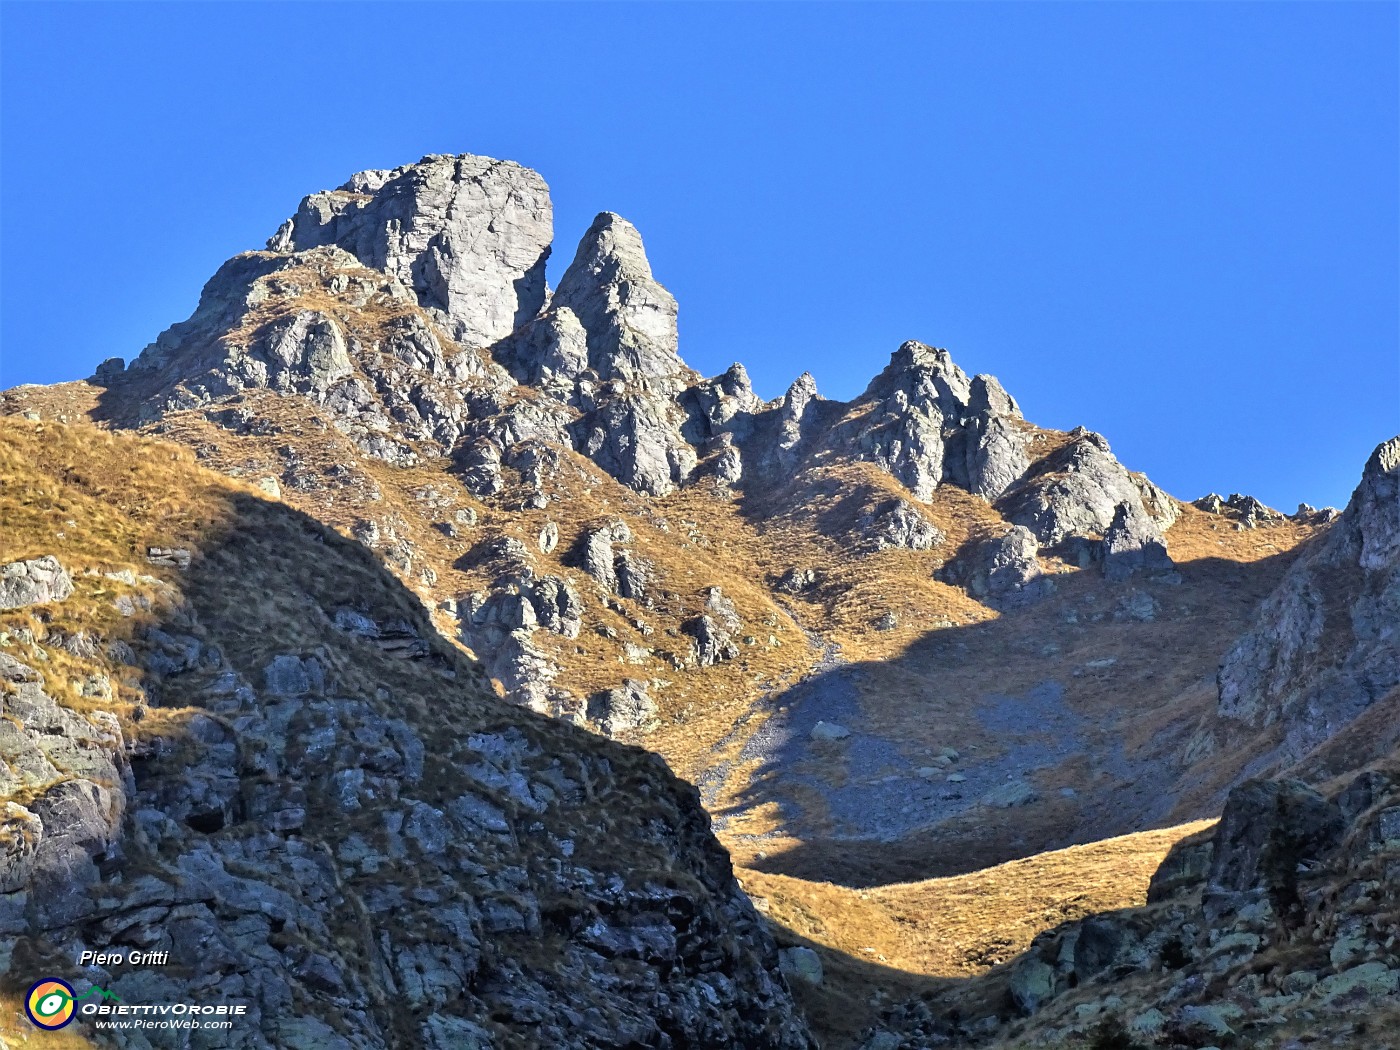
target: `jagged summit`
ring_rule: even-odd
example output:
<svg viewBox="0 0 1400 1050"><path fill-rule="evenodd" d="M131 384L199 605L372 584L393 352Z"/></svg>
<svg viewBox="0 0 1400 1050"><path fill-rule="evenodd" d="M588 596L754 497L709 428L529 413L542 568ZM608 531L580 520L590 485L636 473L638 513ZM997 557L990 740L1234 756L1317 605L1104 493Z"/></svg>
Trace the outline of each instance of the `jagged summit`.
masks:
<svg viewBox="0 0 1400 1050"><path fill-rule="evenodd" d="M1024 421L1016 402L991 375L968 376L943 348L905 341L861 396L849 403L824 400L805 372L781 400L759 400L741 367L707 381L688 368L680 356L676 300L654 276L638 229L613 211L597 215L551 296L542 281L553 232L548 188L537 174L517 164L466 155L429 157L398 169L360 172L339 189L310 195L264 250L236 257L211 279L192 318L169 329L136 360L122 402L140 402L140 418L213 405L256 387L312 399L367 454L402 465L428 456L455 456L474 493L500 492L499 472L523 443L539 442L581 453L630 489L657 497L703 481L743 491L835 462L872 463L924 503L947 484L996 504L1009 523L1028 527L1043 547L1079 543L1077 557L1091 556L1117 517L1121 543L1134 550L1159 541L1175 514L1173 500L1123 469L1103 441L1079 440L1071 446ZM109 364L103 381L121 380Z"/></svg>
<svg viewBox="0 0 1400 1050"><path fill-rule="evenodd" d="M335 243L367 266L385 272L410 289L453 338L468 346L481 347L495 343L538 314L545 301L545 267L553 237L552 208L547 185L537 173L512 162L465 154L458 156L434 155L392 171L365 171L354 176L340 189L311 194L268 242L269 251L296 252Z"/></svg>

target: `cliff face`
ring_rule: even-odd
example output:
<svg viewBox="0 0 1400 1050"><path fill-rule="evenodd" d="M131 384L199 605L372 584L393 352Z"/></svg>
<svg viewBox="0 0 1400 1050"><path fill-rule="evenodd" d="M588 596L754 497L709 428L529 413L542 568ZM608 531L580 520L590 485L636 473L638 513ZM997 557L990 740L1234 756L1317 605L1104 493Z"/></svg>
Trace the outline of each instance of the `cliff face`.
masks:
<svg viewBox="0 0 1400 1050"><path fill-rule="evenodd" d="M199 1033L199 1045L248 1047L697 1046L807 1047L769 937L738 886L695 793L655 758L496 700L479 667L438 636L417 601L362 548L250 488L200 469L173 446L74 427L0 420L0 470L4 470L0 681L4 688L0 743L4 851L0 851L0 964L9 994L47 974L106 989L128 1004L196 1001L247 1006L247 1014L225 1033ZM166 966L77 966L81 951L128 954L133 950L169 953ZM165 1032L136 1045L179 1046L186 1033Z"/></svg>
<svg viewBox="0 0 1400 1050"><path fill-rule="evenodd" d="M1397 437L1377 447L1348 506L1320 541L1298 558L1280 585L1259 610L1257 624L1229 650L1219 671L1219 708L1221 715L1255 729L1274 728L1281 734L1280 761L1297 760L1341 731L1400 685L1400 441Z"/></svg>

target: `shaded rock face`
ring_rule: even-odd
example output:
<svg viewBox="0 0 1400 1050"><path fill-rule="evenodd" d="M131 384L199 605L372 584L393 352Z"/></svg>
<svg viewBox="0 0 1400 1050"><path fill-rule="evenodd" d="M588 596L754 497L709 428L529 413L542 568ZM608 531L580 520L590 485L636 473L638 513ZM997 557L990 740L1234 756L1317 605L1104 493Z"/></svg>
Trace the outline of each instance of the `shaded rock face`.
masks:
<svg viewBox="0 0 1400 1050"><path fill-rule="evenodd" d="M928 996L892 1008L861 1043L862 1050L916 1050L926 1046L1005 1044L1097 1045L1115 1030L1146 1045L1289 1045L1301 1021L1309 1034L1351 1046L1357 1017L1369 1018L1392 1000L1400 980L1390 935L1400 910L1391 880L1400 868L1400 782L1391 771L1363 772L1330 798L1297 780L1252 780L1235 787L1215 828L1178 842L1152 879L1147 905L1073 921L1041 934L1003 974L989 974L945 996Z"/></svg>
<svg viewBox="0 0 1400 1050"><path fill-rule="evenodd" d="M694 789L673 777L658 758L509 706L489 694L480 668L434 632L424 609L359 545L213 475L162 462L161 491L216 493L240 519L229 538L195 542L187 567L162 566L169 583L123 570L118 598L95 580L48 608L45 622L0 652L0 975L16 983L42 967L85 991L100 986L133 1005L202 1001L247 1007L237 1025L196 1041L206 1047L620 1047L740 1046L771 1050L808 1050L812 1045L782 978L776 946L737 883ZM506 580L486 599L503 631L544 630L534 597L557 610L568 606L544 575L526 573L527 548L519 543L490 554ZM121 704L50 697L36 668L54 662L60 648L69 673L121 678ZM133 947L171 953L169 967L74 966L80 950L127 952ZM107 604L138 598L153 623L102 615ZM117 507L118 527L137 530L143 510ZM72 567L92 556L69 546L57 552ZM28 610L6 615L7 638ZM150 1046L184 1045L185 1031ZM275 572L264 566L266 550L278 552ZM69 485L57 467L44 483Z"/></svg>
<svg viewBox="0 0 1400 1050"><path fill-rule="evenodd" d="M971 595L979 599L1013 604L1034 600L1052 591L1051 581L1043 576L1038 556L1038 545L1032 532L1023 526L1014 526L1005 534L976 541L960 552L949 570L951 578L965 586Z"/></svg>
<svg viewBox="0 0 1400 1050"><path fill-rule="evenodd" d="M1299 781L1248 781L1231 791L1214 838L1204 900L1206 916L1214 922L1252 906L1268 906L1280 917L1288 918L1301 907L1298 891L1298 872L1316 864L1340 842L1344 827L1339 806Z"/></svg>
<svg viewBox="0 0 1400 1050"><path fill-rule="evenodd" d="M1281 721L1287 726L1283 753L1297 757L1324 741L1400 683L1400 542L1400 437L1380 445L1371 456L1347 508L1324 536L1298 558L1276 590L1261 604L1256 625L1234 645L1224 659L1218 677L1220 715L1259 729Z"/></svg>
<svg viewBox="0 0 1400 1050"><path fill-rule="evenodd" d="M537 173L510 162L465 155L424 157L420 162L390 171L360 172L339 189L310 195L267 245L270 251L295 252L336 244L368 267L387 273L409 289L454 338L471 347L484 347L501 340L539 313L545 299L545 265L552 239L552 208L546 185Z"/></svg>
<svg viewBox="0 0 1400 1050"><path fill-rule="evenodd" d="M1099 551L1104 575L1110 580L1121 581L1138 574L1149 573L1169 573L1175 568L1168 554L1160 530L1139 504L1124 501L1115 508L1113 520L1105 532Z"/></svg>

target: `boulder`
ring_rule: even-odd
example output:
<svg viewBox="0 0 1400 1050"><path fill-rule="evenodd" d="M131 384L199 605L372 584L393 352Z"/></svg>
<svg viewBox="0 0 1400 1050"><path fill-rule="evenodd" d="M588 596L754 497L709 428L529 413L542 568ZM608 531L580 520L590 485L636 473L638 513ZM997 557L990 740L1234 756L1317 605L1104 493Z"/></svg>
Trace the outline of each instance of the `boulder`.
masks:
<svg viewBox="0 0 1400 1050"><path fill-rule="evenodd" d="M810 738L816 741L831 742L842 740L851 736L850 730L844 726L836 723L819 720L810 731Z"/></svg>
<svg viewBox="0 0 1400 1050"><path fill-rule="evenodd" d="M1040 958L1032 956L1022 960L1012 969L1009 986L1009 994L1013 1004L1020 1013L1026 1016L1034 1014L1042 1005L1057 993L1057 976L1054 968Z"/></svg>
<svg viewBox="0 0 1400 1050"><path fill-rule="evenodd" d="M45 555L35 559L13 562L0 566L0 609L13 609L32 605L61 602L73 594L73 584L70 576L54 555Z"/></svg>
<svg viewBox="0 0 1400 1050"><path fill-rule="evenodd" d="M1250 906L1267 905L1282 922L1294 921L1301 909L1299 886L1300 871L1320 863L1339 844L1344 827L1338 805L1297 780L1250 780L1231 790L1212 840L1212 853L1204 900L1207 917L1215 923Z"/></svg>
<svg viewBox="0 0 1400 1050"><path fill-rule="evenodd" d="M590 698L587 709L587 718L596 724L601 732L614 737L624 734L653 727L658 714L656 701L648 693L648 682L629 678L620 686L601 692Z"/></svg>
<svg viewBox="0 0 1400 1050"><path fill-rule="evenodd" d="M800 983L819 988L824 983L824 971L820 956L812 949L801 946L780 949L779 956L781 971L790 984Z"/></svg>
<svg viewBox="0 0 1400 1050"><path fill-rule="evenodd" d="M870 509L858 520L858 527L863 545L876 551L894 548L913 550L929 550L945 542L946 536L906 500L894 499L885 501Z"/></svg>
<svg viewBox="0 0 1400 1050"><path fill-rule="evenodd" d="M707 667L736 658L740 653L729 634L708 615L702 615L687 621L681 629L692 638L693 657L696 664L702 667Z"/></svg>

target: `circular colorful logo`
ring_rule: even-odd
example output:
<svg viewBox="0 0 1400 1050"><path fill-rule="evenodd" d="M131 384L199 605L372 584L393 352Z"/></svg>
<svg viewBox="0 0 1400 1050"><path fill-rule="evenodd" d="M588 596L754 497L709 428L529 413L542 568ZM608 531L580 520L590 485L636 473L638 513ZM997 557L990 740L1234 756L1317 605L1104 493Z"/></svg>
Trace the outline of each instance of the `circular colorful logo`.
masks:
<svg viewBox="0 0 1400 1050"><path fill-rule="evenodd" d="M36 982L29 991L25 1005L28 1017L38 1027L50 1030L62 1028L71 1022L75 1012L74 1003L75 993L71 985L60 979L48 978Z"/></svg>

